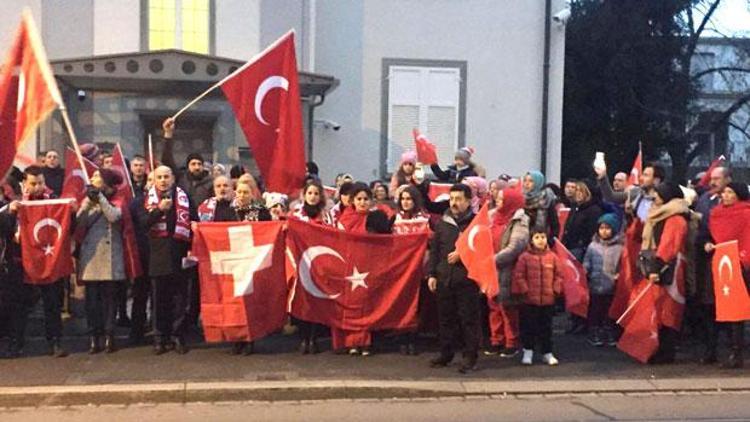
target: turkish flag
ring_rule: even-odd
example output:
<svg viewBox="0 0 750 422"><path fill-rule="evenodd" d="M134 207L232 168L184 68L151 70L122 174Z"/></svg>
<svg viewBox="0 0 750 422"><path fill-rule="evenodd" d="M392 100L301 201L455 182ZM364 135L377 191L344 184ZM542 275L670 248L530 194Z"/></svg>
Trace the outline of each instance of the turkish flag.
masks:
<svg viewBox="0 0 750 422"><path fill-rule="evenodd" d="M658 335L659 325L659 318L657 314L657 304L658 290L650 283L644 280L633 292L631 301L638 297L643 291L643 289L648 289L631 310L627 317L621 324L624 329L623 333L618 342L617 347L621 350L642 363L646 363L651 356L655 353L659 345Z"/></svg>
<svg viewBox="0 0 750 422"><path fill-rule="evenodd" d="M495 265L494 252L491 229L491 222L488 213L488 205L486 202L467 228L461 234L457 240L455 246L462 262L467 269L469 278L477 283L483 293L489 298L493 298L499 294L499 286L497 270Z"/></svg>
<svg viewBox="0 0 750 422"><path fill-rule="evenodd" d="M561 207L557 209L557 213L559 224L559 228L558 239L562 239L564 232L566 223L570 215L571 209L566 207Z"/></svg>
<svg viewBox="0 0 750 422"><path fill-rule="evenodd" d="M224 93L231 105L240 124L269 191L291 194L301 189L306 173L303 127L293 32L289 32L252 60L247 63L222 85Z"/></svg>
<svg viewBox="0 0 750 422"><path fill-rule="evenodd" d="M697 185L699 187L707 187L709 186L711 174L714 169L722 165L726 159L724 155L721 155L711 162L711 163L700 180Z"/></svg>
<svg viewBox="0 0 750 422"><path fill-rule="evenodd" d="M620 271L615 283L615 290L613 300L608 313L609 317L617 321L627 308L633 286L639 281L640 273L637 264L638 256L641 246L641 236L643 224L639 219L635 219L627 228L625 232L625 242L620 261Z"/></svg>
<svg viewBox="0 0 750 422"><path fill-rule="evenodd" d="M134 195L130 173L119 143L117 143L112 153L112 164L111 169L120 173L123 179L123 183L119 187L112 201L117 206L121 209L122 213L123 252L126 272L129 279L133 280L143 274L143 270L141 264L137 244L134 226L129 207Z"/></svg>
<svg viewBox="0 0 750 422"><path fill-rule="evenodd" d="M325 185L323 186L326 197L327 198L331 199L335 198L338 190L336 187L332 187Z"/></svg>
<svg viewBox="0 0 750 422"><path fill-rule="evenodd" d="M723 243L717 244L712 260L712 266L716 307L716 321L729 322L745 321L750 319L750 300L742 273L737 240Z"/></svg>
<svg viewBox="0 0 750 422"><path fill-rule="evenodd" d="M552 250L557 256L562 266L563 284L563 288L566 310L571 313L581 317L586 318L588 314L588 308L590 299L586 271L582 264L578 261L560 241L555 241Z"/></svg>
<svg viewBox="0 0 750 422"><path fill-rule="evenodd" d="M286 321L287 284L285 277L285 249L281 222L203 222L197 224L194 235L192 254L198 258L199 266L202 323L206 342L220 342L253 341L279 330Z"/></svg>
<svg viewBox="0 0 750 422"><path fill-rule="evenodd" d="M83 158L86 174L82 170L77 156L74 150L70 148L66 148L65 153L65 171L63 188L61 194L61 198L72 198L79 202L83 200L86 194L87 177L89 181L94 172L98 170L98 166L86 158Z"/></svg>
<svg viewBox="0 0 750 422"><path fill-rule="evenodd" d="M62 105L62 99L48 62L44 48L29 11L25 10L19 27L12 42L10 50L0 70L0 174L5 174L11 166L22 143L32 137L38 125L56 108Z"/></svg>
<svg viewBox="0 0 750 422"><path fill-rule="evenodd" d="M413 129L413 134L418 160L418 161L424 164L430 165L438 163L438 159L435 145L427 139L424 135L420 133L418 129Z"/></svg>
<svg viewBox="0 0 750 422"><path fill-rule="evenodd" d="M71 228L73 209L73 200L68 199L22 201L18 213L18 220L22 253L22 262L26 279L29 284L50 284L71 274L73 270L71 250Z"/></svg>
<svg viewBox="0 0 750 422"><path fill-rule="evenodd" d="M628 180L628 186L636 186L640 184L640 176L642 173L642 150L639 148L638 154L633 164Z"/></svg>
<svg viewBox="0 0 750 422"><path fill-rule="evenodd" d="M287 242L296 263L297 272L290 296L290 313L303 320L324 324L333 328L355 332L415 328L417 323L416 317L420 283L423 277L422 264L427 245L428 233L396 235L353 234L322 226L295 220L288 220Z"/></svg>
<svg viewBox="0 0 750 422"><path fill-rule="evenodd" d="M430 182L428 192L428 196L431 201L435 202L448 201L449 199L449 194L452 184L448 183L442 183Z"/></svg>

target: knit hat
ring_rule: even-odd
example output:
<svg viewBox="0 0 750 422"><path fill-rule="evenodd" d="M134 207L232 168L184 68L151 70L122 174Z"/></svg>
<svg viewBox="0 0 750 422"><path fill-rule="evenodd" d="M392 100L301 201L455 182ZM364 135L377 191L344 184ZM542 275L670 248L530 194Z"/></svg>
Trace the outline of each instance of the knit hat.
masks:
<svg viewBox="0 0 750 422"><path fill-rule="evenodd" d="M408 150L401 155L401 166L405 163L410 163L415 164L417 160L417 155L415 151Z"/></svg>
<svg viewBox="0 0 750 422"><path fill-rule="evenodd" d="M80 151L82 156L90 161L94 161L99 153L99 147L92 143L85 143L80 145Z"/></svg>
<svg viewBox="0 0 750 422"><path fill-rule="evenodd" d="M684 195L679 185L671 182L666 182L656 185L654 189L661 198L665 204L676 198L683 199Z"/></svg>
<svg viewBox="0 0 750 422"><path fill-rule="evenodd" d="M201 162L202 164L204 161L204 160L201 154L199 153L194 152L189 154L188 155L186 159L186 165L187 165L193 160L197 160Z"/></svg>
<svg viewBox="0 0 750 422"><path fill-rule="evenodd" d="M288 206L288 199L287 195L281 193L275 192L266 192L262 195L265 202L266 208L270 209L277 205L281 205L285 210Z"/></svg>
<svg viewBox="0 0 750 422"><path fill-rule="evenodd" d="M98 169L101 178L105 185L109 187L116 188L123 182L123 178L119 172L109 169Z"/></svg>
<svg viewBox="0 0 750 422"><path fill-rule="evenodd" d="M616 214L612 213L608 213L601 216L598 220L598 225L604 224L608 225L614 233L619 233L621 226L621 220Z"/></svg>
<svg viewBox="0 0 750 422"><path fill-rule="evenodd" d="M743 201L747 201L750 197L750 191L747 185L743 183L736 182L732 182L727 185L727 187L733 190L737 196L739 200Z"/></svg>
<svg viewBox="0 0 750 422"><path fill-rule="evenodd" d="M457 150L455 154L455 158L460 159L466 163L468 164L474 152L474 148L470 147L463 147L458 150Z"/></svg>

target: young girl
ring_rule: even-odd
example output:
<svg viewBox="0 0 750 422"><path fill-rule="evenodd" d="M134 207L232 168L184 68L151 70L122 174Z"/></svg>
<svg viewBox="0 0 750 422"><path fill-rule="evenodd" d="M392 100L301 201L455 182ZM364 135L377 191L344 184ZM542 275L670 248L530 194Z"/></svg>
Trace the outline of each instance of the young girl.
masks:
<svg viewBox="0 0 750 422"><path fill-rule="evenodd" d="M554 315L555 296L561 295L562 289L562 280L560 264L555 254L549 249L546 231L533 228L530 248L520 256L514 270L511 293L522 296L523 304L520 310L520 326L523 349L522 365L531 365L533 361L533 354L536 346L541 350L543 362L549 365L557 365L558 361L552 352L552 319Z"/></svg>
<svg viewBox="0 0 750 422"><path fill-rule="evenodd" d="M401 162L398 170L393 175L390 182L390 187L389 191L395 200L398 194L397 191L400 186L407 185L417 185L418 183L415 174L417 159L417 154L413 151L406 151L401 156Z"/></svg>
<svg viewBox="0 0 750 422"><path fill-rule="evenodd" d="M616 344L613 332L613 325L608 315L609 310L614 294L615 281L619 272L620 261L623 249L623 242L619 234L621 222L617 215L610 213L604 215L598 219L598 229L587 249L584 256L583 263L588 275L588 282L590 294L590 303L588 317L588 326L593 331L589 341L593 345L599 347L606 343L613 346Z"/></svg>
<svg viewBox="0 0 750 422"><path fill-rule="evenodd" d="M422 200L421 195L415 186L405 186L400 188L397 197L397 201L398 211L395 216L393 227L393 233L398 234L405 234L419 232L429 230L429 216L423 210Z"/></svg>

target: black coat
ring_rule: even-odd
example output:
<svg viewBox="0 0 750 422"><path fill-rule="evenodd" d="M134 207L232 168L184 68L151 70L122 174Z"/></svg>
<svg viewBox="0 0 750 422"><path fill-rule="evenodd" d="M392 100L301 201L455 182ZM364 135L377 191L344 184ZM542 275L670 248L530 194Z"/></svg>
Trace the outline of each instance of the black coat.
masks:
<svg viewBox="0 0 750 422"><path fill-rule="evenodd" d="M165 276L178 273L182 270L182 260L187 254L190 244L189 242L181 241L174 238L175 227L176 223L176 203L166 213L167 231L168 237L156 237L148 235L149 249L149 276L154 277ZM159 222L164 213L156 207L150 211L146 210L145 204L138 208L137 223L148 231L155 224ZM176 187L172 187L171 198L177 198ZM192 218L195 211L191 208L190 213Z"/></svg>
<svg viewBox="0 0 750 422"><path fill-rule="evenodd" d="M562 242L569 250L576 249L585 249L591 242L598 229L598 220L603 213L602 207L598 201L590 201L572 210L565 226Z"/></svg>
<svg viewBox="0 0 750 422"><path fill-rule="evenodd" d="M459 171L455 165L449 165L445 171L441 169L438 164L432 164L431 167L432 172L439 181L449 183L460 183L465 177L478 176L478 175L473 164Z"/></svg>
<svg viewBox="0 0 750 422"><path fill-rule="evenodd" d="M41 169L45 179L45 184L53 191L55 195L59 197L61 194L64 181L64 169L60 167L52 168L46 166Z"/></svg>
<svg viewBox="0 0 750 422"><path fill-rule="evenodd" d="M451 265L447 262L447 257L449 253L454 251L456 241L462 232L469 226L475 215L470 210L464 215L457 219L453 217L449 210L445 213L440 221L436 225L434 234L430 242L430 251L428 269L430 277L436 277L439 285L449 286L455 283L464 283L469 280L467 270L461 261Z"/></svg>

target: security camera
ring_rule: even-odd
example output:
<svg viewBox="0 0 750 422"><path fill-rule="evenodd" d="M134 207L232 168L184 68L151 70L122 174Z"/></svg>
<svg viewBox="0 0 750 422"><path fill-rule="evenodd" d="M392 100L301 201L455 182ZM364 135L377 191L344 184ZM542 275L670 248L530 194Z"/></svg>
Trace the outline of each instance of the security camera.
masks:
<svg viewBox="0 0 750 422"><path fill-rule="evenodd" d="M315 120L314 124L321 126L326 129L331 129L335 131L339 131L341 128L341 124L331 120L326 119L324 120Z"/></svg>
<svg viewBox="0 0 750 422"><path fill-rule="evenodd" d="M558 12L552 17L553 21L561 25L565 25L569 19L571 15L571 11L570 8L565 8Z"/></svg>
<svg viewBox="0 0 750 422"><path fill-rule="evenodd" d="M82 102L85 101L87 95L85 90L78 90L77 92L77 96L78 100Z"/></svg>

